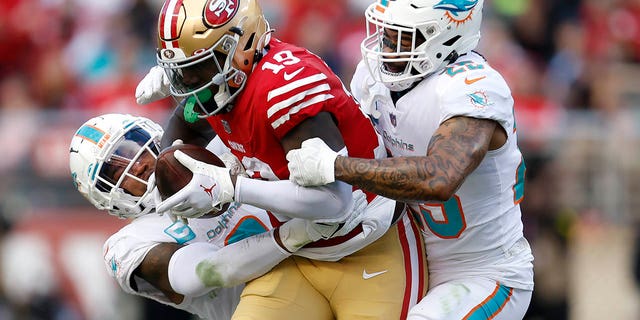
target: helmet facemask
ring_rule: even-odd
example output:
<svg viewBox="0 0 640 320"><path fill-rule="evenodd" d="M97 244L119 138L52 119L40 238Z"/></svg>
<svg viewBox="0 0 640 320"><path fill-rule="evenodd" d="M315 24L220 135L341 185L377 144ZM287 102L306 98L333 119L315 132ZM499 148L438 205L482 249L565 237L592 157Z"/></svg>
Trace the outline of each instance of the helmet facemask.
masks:
<svg viewBox="0 0 640 320"><path fill-rule="evenodd" d="M151 212L155 205L151 195L152 186L149 181L151 175L155 168L155 162L160 150L160 140L163 132L161 127L149 119L127 115L109 114L88 120L77 132L72 140L70 150L70 167L74 183L79 192L97 208L101 210L107 210L110 214L123 218L136 217Z"/></svg>
<svg viewBox="0 0 640 320"><path fill-rule="evenodd" d="M94 187L90 189L95 197L104 199L104 209L109 210L110 214L120 217L135 217L150 212L154 207L154 203L150 194L152 189L149 185L149 176L146 172L153 172L155 161L159 153L159 141L152 139L148 132L139 126L131 128L115 141L108 143L104 150L109 152L104 155L98 163L98 174L94 182ZM140 178L132 172L134 165L140 165L143 156L154 161L147 160L149 166ZM126 181L131 187L133 181L137 181L138 189L130 192L123 187Z"/></svg>
<svg viewBox="0 0 640 320"><path fill-rule="evenodd" d="M257 0L233 1L203 0L189 0L182 1L166 0L159 17L158 32L158 64L164 68L171 83L170 92L176 98L187 98L185 104L185 115L190 114L188 121L192 121L232 109L234 98L243 90L248 77L270 39L269 35L271 31ZM195 106L199 107L194 111Z"/></svg>
<svg viewBox="0 0 640 320"><path fill-rule="evenodd" d="M247 76L245 72L236 68L233 61L239 41L240 35L236 33L232 35L226 34L217 41L212 47L197 55L177 62L168 62L159 56L158 64L163 67L170 81L170 93L176 97L188 97L186 104L199 107L199 118L204 118L219 112L229 105L244 87ZM206 72L210 76L195 83L191 84L189 79L184 77L194 73L201 74ZM214 95L212 89L217 91Z"/></svg>
<svg viewBox="0 0 640 320"><path fill-rule="evenodd" d="M408 89L416 82L440 70L448 64L456 60L459 55L466 53L475 48L480 37L479 29L481 20L482 0L471 0L466 7L459 7L462 3L451 6L437 0L404 0L402 1L383 1L370 4L365 13L367 24L367 36L361 44L363 58L374 80L383 83L392 91L402 91ZM399 64L404 64L403 71L396 68ZM455 20L456 16L463 20Z"/></svg>

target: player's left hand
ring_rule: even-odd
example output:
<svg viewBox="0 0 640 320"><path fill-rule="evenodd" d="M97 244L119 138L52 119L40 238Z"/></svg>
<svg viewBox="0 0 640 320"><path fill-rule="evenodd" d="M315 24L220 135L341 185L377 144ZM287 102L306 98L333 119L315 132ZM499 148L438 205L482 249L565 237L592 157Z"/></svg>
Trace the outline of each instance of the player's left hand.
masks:
<svg viewBox="0 0 640 320"><path fill-rule="evenodd" d="M290 173L289 179L302 186L318 186L327 184L335 181L335 171L334 173L335 161L338 153L334 151L320 138L312 138L302 142L300 149L290 150L285 157L289 161L288 166Z"/></svg>
<svg viewBox="0 0 640 320"><path fill-rule="evenodd" d="M166 74L162 67L158 66L153 66L146 76L140 81L136 88L135 95L137 104L146 104L165 98L170 95L170 82L166 75Z"/></svg>
<svg viewBox="0 0 640 320"><path fill-rule="evenodd" d="M175 215L187 218L197 218L210 212L220 210L224 204L232 202L234 197L234 187L228 168L220 167L202 162L194 159L177 149L174 154L175 158L192 172L193 176L190 182L175 194L158 204L157 212L161 213L169 211Z"/></svg>

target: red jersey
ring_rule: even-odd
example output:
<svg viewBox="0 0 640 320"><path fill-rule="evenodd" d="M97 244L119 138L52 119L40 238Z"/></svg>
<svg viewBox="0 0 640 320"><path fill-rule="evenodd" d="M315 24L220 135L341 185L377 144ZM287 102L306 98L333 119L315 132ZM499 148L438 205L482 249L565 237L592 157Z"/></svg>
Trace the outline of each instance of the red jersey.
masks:
<svg viewBox="0 0 640 320"><path fill-rule="evenodd" d="M242 92L236 97L234 106L230 112L214 115L207 118L214 130L237 158L241 160L251 178L275 181L289 179L286 154L280 142L286 134L306 119L313 117L323 111L331 114L341 134L350 156L354 157L372 159L386 156L383 141L378 136L368 116L360 110L360 106L346 89L342 82L320 58L303 48L272 39L268 51L255 67L249 76ZM320 260L329 256L335 258L341 253L352 251L363 244L374 241L384 234L389 226L394 209L394 201L366 192L370 211L367 218L382 221L371 224L377 230L364 232L361 224L346 235L325 240L319 240L304 247L310 250L318 249L308 256ZM272 224L277 227L282 221L271 214Z"/></svg>
<svg viewBox="0 0 640 320"><path fill-rule="evenodd" d="M242 161L251 177L268 180L286 180L289 176L285 151L279 142L288 132L306 119L315 116L321 112L331 113L341 133L350 156L362 158L374 158L376 151L384 150L368 117L359 109L359 105L345 88L341 81L319 57L302 48L272 39L268 51L255 67L248 78L244 90L236 97L235 105L230 112L212 116L207 119L215 131L238 159Z"/></svg>

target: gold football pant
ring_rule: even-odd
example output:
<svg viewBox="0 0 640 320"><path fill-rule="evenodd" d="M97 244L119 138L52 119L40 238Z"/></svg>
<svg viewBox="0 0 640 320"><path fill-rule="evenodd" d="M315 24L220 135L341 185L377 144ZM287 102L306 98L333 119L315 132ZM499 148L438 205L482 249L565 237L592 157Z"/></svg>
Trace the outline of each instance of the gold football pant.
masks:
<svg viewBox="0 0 640 320"><path fill-rule="evenodd" d="M414 305L425 295L427 288L427 272L423 241L416 226L407 214L401 220L379 239L363 249L336 262L318 261L296 256L286 259L265 275L247 283L232 320L308 320L405 319L409 308Z"/></svg>

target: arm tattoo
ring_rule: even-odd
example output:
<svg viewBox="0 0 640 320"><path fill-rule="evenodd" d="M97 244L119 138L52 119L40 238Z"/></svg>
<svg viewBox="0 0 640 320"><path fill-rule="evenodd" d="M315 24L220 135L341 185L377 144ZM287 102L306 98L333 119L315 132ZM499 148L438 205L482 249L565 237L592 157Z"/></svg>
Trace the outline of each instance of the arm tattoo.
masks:
<svg viewBox="0 0 640 320"><path fill-rule="evenodd" d="M396 157L378 160L338 157L335 164L336 179L358 186L368 191L401 201L417 201L424 202L434 200L443 201L449 199L459 187L467 176L478 166L486 154L493 133L496 127L496 122L489 120L485 120L466 117L457 117L448 120L441 125L431 138L426 156L412 157Z"/></svg>

